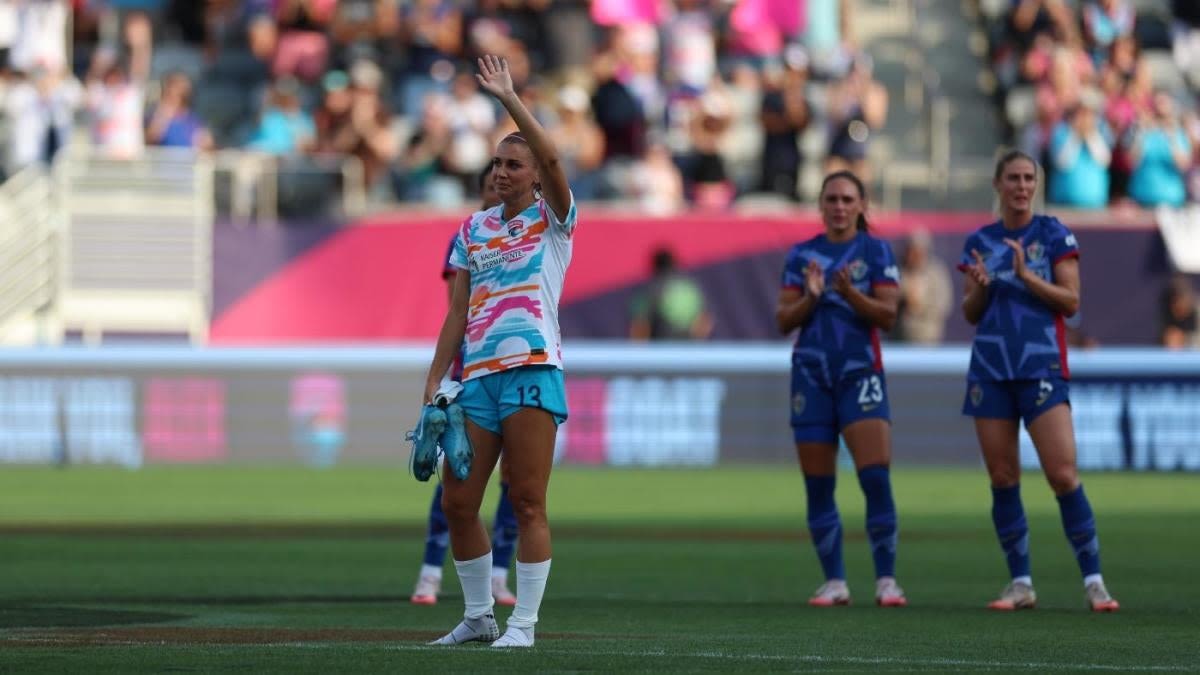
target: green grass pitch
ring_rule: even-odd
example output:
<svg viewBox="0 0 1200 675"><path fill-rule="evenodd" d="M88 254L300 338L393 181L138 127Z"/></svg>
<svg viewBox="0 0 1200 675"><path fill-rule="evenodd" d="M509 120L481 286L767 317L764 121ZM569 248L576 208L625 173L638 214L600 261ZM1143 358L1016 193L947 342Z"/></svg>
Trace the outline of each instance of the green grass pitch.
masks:
<svg viewBox="0 0 1200 675"><path fill-rule="evenodd" d="M452 627L461 613L461 596L451 571L437 607L413 607L407 600L421 556L425 512L431 489L393 468L150 468L144 470L11 468L0 470L0 672L392 672L505 670L1034 671L1186 671L1200 668L1200 476L1101 473L1084 477L1099 523L1105 576L1123 609L1113 616L1086 612L1078 572L1062 533L1055 501L1039 475L1026 476L1024 495L1032 532L1033 567L1041 604L1035 611L998 615L982 608L1006 582L1004 563L990 526L988 486L983 471L897 468L894 479L901 524L898 575L912 606L888 611L873 606L870 557L862 535L863 504L852 472L842 471L838 495L847 535L846 558L854 606L820 611L804 604L820 580L818 564L803 530L803 482L795 467L726 468L715 470L557 470L550 489L554 563L534 649L500 653L483 645L435 649L423 643Z"/></svg>

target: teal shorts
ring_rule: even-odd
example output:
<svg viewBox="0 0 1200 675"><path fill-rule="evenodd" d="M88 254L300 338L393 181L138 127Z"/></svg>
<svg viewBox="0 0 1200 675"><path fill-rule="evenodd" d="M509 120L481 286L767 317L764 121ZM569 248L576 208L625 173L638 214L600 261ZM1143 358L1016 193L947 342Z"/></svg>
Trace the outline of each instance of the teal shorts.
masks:
<svg viewBox="0 0 1200 675"><path fill-rule="evenodd" d="M568 417L563 371L553 366L536 365L532 366L522 366L463 382L464 389L457 399L469 419L479 426L497 434L501 434L501 421L524 407L544 409L551 414L556 424L562 424Z"/></svg>

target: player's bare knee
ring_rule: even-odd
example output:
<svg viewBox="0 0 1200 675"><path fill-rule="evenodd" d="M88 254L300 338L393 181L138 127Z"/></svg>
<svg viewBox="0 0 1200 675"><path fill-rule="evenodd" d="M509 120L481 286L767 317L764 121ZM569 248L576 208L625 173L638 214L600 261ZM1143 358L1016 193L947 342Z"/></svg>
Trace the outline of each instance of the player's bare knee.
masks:
<svg viewBox="0 0 1200 675"><path fill-rule="evenodd" d="M448 522L456 524L469 522L478 518L479 502L463 492L455 493L445 490L442 497L442 508Z"/></svg>
<svg viewBox="0 0 1200 675"><path fill-rule="evenodd" d="M1067 466L1057 467L1050 469L1045 472L1046 479L1054 493L1057 495L1067 494L1075 490L1079 483L1077 470L1074 466L1066 465Z"/></svg>
<svg viewBox="0 0 1200 675"><path fill-rule="evenodd" d="M509 494L515 515L519 523L519 527L523 527L527 523L533 523L544 522L546 518L546 509L544 493L534 490L526 490L520 489L516 486L511 486Z"/></svg>

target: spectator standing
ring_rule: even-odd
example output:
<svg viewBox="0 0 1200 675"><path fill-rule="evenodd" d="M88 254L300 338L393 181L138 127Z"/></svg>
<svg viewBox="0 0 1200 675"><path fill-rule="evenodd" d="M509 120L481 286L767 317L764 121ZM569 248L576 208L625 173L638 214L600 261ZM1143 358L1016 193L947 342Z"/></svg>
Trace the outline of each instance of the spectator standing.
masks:
<svg viewBox="0 0 1200 675"><path fill-rule="evenodd" d="M765 92L762 101L760 119L763 137L760 190L779 194L795 201L799 198L798 185L800 168L804 162L798 138L810 122L810 106L805 96L808 73L808 60L803 48L792 47L785 53L784 68L780 71L767 71Z"/></svg>
<svg viewBox="0 0 1200 675"><path fill-rule="evenodd" d="M1164 347L1175 350L1182 349L1200 349L1200 329L1197 318L1197 300L1188 278L1182 275L1176 275L1169 283L1163 295L1163 312L1161 342Z"/></svg>
<svg viewBox="0 0 1200 675"><path fill-rule="evenodd" d="M1176 114L1175 103L1168 93L1155 93L1152 112L1144 115L1130 131L1130 157L1133 170L1130 178L1129 195L1142 206L1153 207L1162 205L1179 206L1186 202L1185 174L1191 165L1192 148Z"/></svg>
<svg viewBox="0 0 1200 675"><path fill-rule="evenodd" d="M146 140L150 145L166 147L187 148L199 150L209 150L214 147L213 138L203 121L193 111L191 105L193 86L187 75L177 72L169 75L163 80L161 97L147 118L146 129Z"/></svg>
<svg viewBox="0 0 1200 675"><path fill-rule="evenodd" d="M859 55L854 61L847 76L833 87L828 108L830 126L829 147L826 168L827 173L849 170L864 181L870 182L870 173L867 160L870 136L885 125L888 109L888 95L886 89L872 77L873 64L869 56L864 53Z"/></svg>
<svg viewBox="0 0 1200 675"><path fill-rule="evenodd" d="M584 202L594 199L599 195L600 171L604 155L604 135L590 115L589 97L585 89L575 85L567 85L557 93L557 124L545 125L558 151L576 199Z"/></svg>
<svg viewBox="0 0 1200 675"><path fill-rule="evenodd" d="M10 175L27 166L38 163L49 164L60 149L65 146L72 133L74 114L82 99L82 91L77 81L61 72L53 72L44 68L35 68L27 78L18 78L10 87L4 100L6 113L11 119L11 134L5 168Z"/></svg>
<svg viewBox="0 0 1200 675"><path fill-rule="evenodd" d="M1050 162L1049 201L1054 204L1081 208L1098 209L1107 206L1110 186L1109 172L1112 156L1112 136L1107 126L1089 105L1080 105L1068 112L1064 120L1056 127L1050 149Z"/></svg>
<svg viewBox="0 0 1200 675"><path fill-rule="evenodd" d="M354 64L348 77L339 71L332 71L322 80L326 92L322 105L314 116L317 152L338 155L352 155L362 162L366 189L373 189L398 153L398 145L391 126L391 116L379 93L383 77L381 70L372 61L361 59Z"/></svg>
<svg viewBox="0 0 1200 675"><path fill-rule="evenodd" d="M329 44L326 31L334 16L338 0L275 0L273 14L278 30L278 39L272 63L272 72L276 77L291 76L306 82L316 82L325 71L329 56Z"/></svg>
<svg viewBox="0 0 1200 675"><path fill-rule="evenodd" d="M631 304L630 338L634 340L702 340L710 336L713 326L713 320L706 307L703 291L697 283L680 272L677 268L674 255L669 249L661 248L654 253L652 262L653 276L644 288L636 294Z"/></svg>
<svg viewBox="0 0 1200 675"><path fill-rule="evenodd" d="M270 89L257 128L253 131L248 148L278 156L297 155L312 148L315 140L315 127L312 117L301 108L299 96L299 84L294 78L286 77L277 80Z"/></svg>
<svg viewBox="0 0 1200 675"><path fill-rule="evenodd" d="M895 333L896 340L924 345L936 345L942 342L946 320L952 306L953 286L947 264L932 251L932 240L928 231L921 228L913 231L908 238L902 257L900 277L900 298Z"/></svg>

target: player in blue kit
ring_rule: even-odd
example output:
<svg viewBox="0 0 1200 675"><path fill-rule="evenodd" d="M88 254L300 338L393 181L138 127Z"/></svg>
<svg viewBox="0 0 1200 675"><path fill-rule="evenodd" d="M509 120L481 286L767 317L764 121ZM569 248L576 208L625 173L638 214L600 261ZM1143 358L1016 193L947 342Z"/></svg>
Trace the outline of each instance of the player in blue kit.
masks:
<svg viewBox="0 0 1200 675"><path fill-rule="evenodd" d="M1006 611L1032 608L1037 604L1030 571L1028 529L1020 496L1019 423L1023 420L1035 446L1047 480L1058 499L1063 526L1084 578L1085 596L1092 611L1113 612L1120 607L1106 589L1100 570L1099 546L1092 510L1078 477L1074 435L1070 407L1064 318L1076 314L1080 301L1078 246L1073 233L1054 217L1035 214L1032 205L1038 182L1038 164L1027 154L1015 150L1002 156L996 166L993 183L1000 200L1002 220L986 225L967 238L959 268L966 274L963 310L966 320L976 327L962 413L975 418L976 431L993 490L992 518L1013 579L989 608Z"/></svg>
<svg viewBox="0 0 1200 675"><path fill-rule="evenodd" d="M500 496L494 519L492 536L493 548L491 592L497 605L514 606L517 600L508 587L508 570L515 548L517 536L517 520L508 496L507 465L501 460ZM427 538L423 562L411 599L412 604L435 605L441 588L442 570L449 545L449 526L442 508L443 486L439 483L435 491L430 508ZM495 190L491 163L479 174L479 186L482 202L480 211L490 209L501 202ZM458 234L457 230L450 241L450 248L445 257L442 276L452 297L456 270L449 262ZM461 379L461 362L455 365L455 379Z"/></svg>
<svg viewBox="0 0 1200 675"><path fill-rule="evenodd" d="M894 576L897 535L897 518L890 485L890 416L878 331L890 329L897 317L899 270L889 244L870 235L864 214L867 204L864 186L854 174L843 170L825 177L818 202L826 232L792 248L786 259L776 317L782 334L800 328L792 355L791 424L806 487L808 525L826 580L809 600L810 605L824 607L850 604L842 556L842 527L834 497L839 433L854 459L867 507L866 527L874 558L877 604L887 607L903 607L908 603Z"/></svg>

